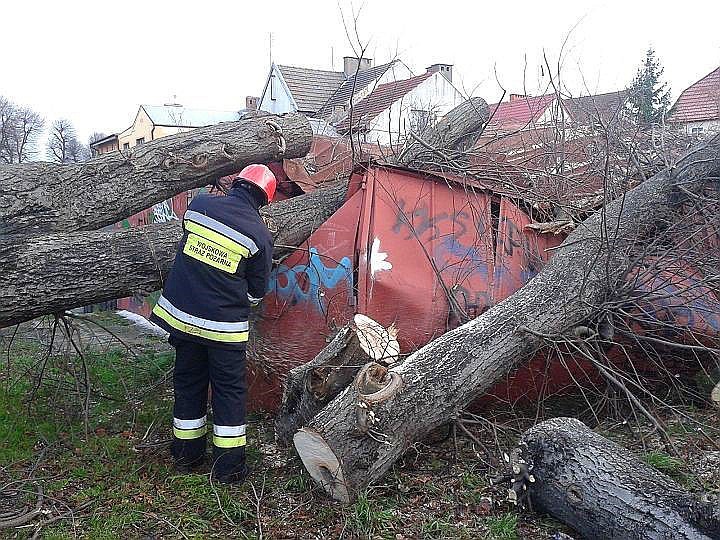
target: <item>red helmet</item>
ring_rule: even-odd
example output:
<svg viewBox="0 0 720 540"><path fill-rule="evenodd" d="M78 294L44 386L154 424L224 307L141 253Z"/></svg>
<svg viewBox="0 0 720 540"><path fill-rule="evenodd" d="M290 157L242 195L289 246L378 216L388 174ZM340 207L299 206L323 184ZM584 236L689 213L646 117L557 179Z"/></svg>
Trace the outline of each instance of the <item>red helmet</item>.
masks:
<svg viewBox="0 0 720 540"><path fill-rule="evenodd" d="M277 182L275 177L271 170L266 166L261 164L251 164L242 169L235 178L236 181L243 180L255 185L261 189L266 196L267 203L272 202L275 194Z"/></svg>

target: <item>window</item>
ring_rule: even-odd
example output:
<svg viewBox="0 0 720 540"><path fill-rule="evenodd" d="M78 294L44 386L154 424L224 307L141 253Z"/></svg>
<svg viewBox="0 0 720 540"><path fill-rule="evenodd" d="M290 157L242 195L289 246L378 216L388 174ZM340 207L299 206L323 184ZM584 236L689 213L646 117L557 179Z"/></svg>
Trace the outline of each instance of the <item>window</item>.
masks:
<svg viewBox="0 0 720 540"><path fill-rule="evenodd" d="M123 150L129 150L130 146L128 142L124 143L123 144Z"/></svg>
<svg viewBox="0 0 720 540"><path fill-rule="evenodd" d="M136 139L136 145L140 145L144 143L145 141L144 137Z"/></svg>
<svg viewBox="0 0 720 540"><path fill-rule="evenodd" d="M410 110L410 123L412 131L418 133L424 130L433 124L435 120L434 114L429 111L416 109Z"/></svg>
<svg viewBox="0 0 720 540"><path fill-rule="evenodd" d="M701 134L703 131L703 127L693 127L691 130L691 134L696 136Z"/></svg>

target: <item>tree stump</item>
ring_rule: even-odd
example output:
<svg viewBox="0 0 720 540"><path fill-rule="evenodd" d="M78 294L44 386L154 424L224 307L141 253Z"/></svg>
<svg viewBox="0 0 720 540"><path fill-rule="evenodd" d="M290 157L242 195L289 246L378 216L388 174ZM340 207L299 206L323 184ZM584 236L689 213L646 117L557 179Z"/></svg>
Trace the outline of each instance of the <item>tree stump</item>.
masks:
<svg viewBox="0 0 720 540"><path fill-rule="evenodd" d="M323 407L349 385L363 366L375 362L387 366L397 361L399 349L394 326L386 329L372 319L361 314L356 314L352 323L342 328L331 341L312 361L292 369L288 374L284 386L282 403L275 424L276 441L285 447L290 444L296 431L315 416Z"/></svg>

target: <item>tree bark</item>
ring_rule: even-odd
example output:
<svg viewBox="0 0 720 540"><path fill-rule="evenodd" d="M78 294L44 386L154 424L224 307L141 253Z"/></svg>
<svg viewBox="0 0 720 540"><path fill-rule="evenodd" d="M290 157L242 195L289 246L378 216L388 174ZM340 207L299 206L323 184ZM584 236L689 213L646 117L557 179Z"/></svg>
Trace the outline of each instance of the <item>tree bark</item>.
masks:
<svg viewBox="0 0 720 540"><path fill-rule="evenodd" d="M305 427L294 436L294 444L310 475L334 498L347 502L354 500L364 487L381 477L410 445L460 412L475 398L489 389L503 376L544 346L543 335L571 334L572 327L587 322L632 264L633 255L655 236L663 221L669 222L681 199L681 191L695 190L704 182L717 182L717 178L707 178L720 172L720 140L719 136L710 140L705 147L688 155L672 170L663 172L646 181L583 222L569 236L541 272L521 289L477 318L447 333L425 346L391 369L386 379L389 389L384 398L373 402L374 422L366 437L357 429L356 409L368 400L361 390L352 385L330 403Z"/></svg>
<svg viewBox="0 0 720 540"><path fill-rule="evenodd" d="M720 507L699 500L671 479L636 458L632 453L589 429L581 422L573 418L555 418L536 425L525 433L521 439L519 459L514 472L527 478L532 475L532 481L516 481L516 489L521 495L526 487L533 509L542 511L569 525L585 538L600 538L611 540L665 539L670 540L707 540L720 538Z"/></svg>
<svg viewBox="0 0 720 540"><path fill-rule="evenodd" d="M342 328L325 348L311 361L290 370L285 381L281 407L276 417L275 426L276 441L283 446L288 446L297 430L316 415L324 406L350 384L360 369L368 363L377 362L388 365L396 361L399 349L394 328L386 329L368 317L357 314L352 323Z"/></svg>
<svg viewBox="0 0 720 540"><path fill-rule="evenodd" d="M441 166L450 161L463 160L463 154L472 148L482 132L484 126L489 118L488 106L484 99L477 96L462 103L450 111L434 126L429 127L419 134L412 136L398 157L397 162L404 165L421 169L432 169L434 164Z"/></svg>
<svg viewBox="0 0 720 540"><path fill-rule="evenodd" d="M263 116L201 128L148 142L126 151L111 152L79 164L65 165L41 162L0 165L0 235L93 230L115 223L158 202L189 189L210 184L217 178L232 173L253 162L268 162L279 158L281 142L273 127L273 123L281 129L285 147L283 158L302 157L309 151L312 140L312 131L308 121L302 114L294 113L281 116Z"/></svg>
<svg viewBox="0 0 720 540"><path fill-rule="evenodd" d="M0 327L8 326L45 314L60 313L64 310L159 289L173 262L177 245L182 236L182 229L179 221L116 231L100 231L78 232L37 236L11 235L0 240ZM276 244L275 255L282 255L288 251L288 247L301 244L343 204L347 191L348 181L340 181L309 194L271 204L261 210L272 231Z"/></svg>

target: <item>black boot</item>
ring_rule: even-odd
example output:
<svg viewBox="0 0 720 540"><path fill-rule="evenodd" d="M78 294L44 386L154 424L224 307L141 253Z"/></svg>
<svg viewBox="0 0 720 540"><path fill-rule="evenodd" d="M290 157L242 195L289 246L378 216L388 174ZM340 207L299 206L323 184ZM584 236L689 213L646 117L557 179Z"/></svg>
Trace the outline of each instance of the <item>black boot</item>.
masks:
<svg viewBox="0 0 720 540"><path fill-rule="evenodd" d="M245 454L245 448L241 447L226 449L215 447L213 449L213 457L212 474L214 479L221 483L241 485L250 474L250 468L246 465Z"/></svg>

